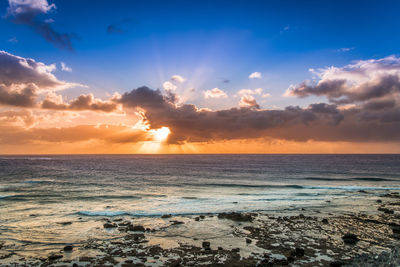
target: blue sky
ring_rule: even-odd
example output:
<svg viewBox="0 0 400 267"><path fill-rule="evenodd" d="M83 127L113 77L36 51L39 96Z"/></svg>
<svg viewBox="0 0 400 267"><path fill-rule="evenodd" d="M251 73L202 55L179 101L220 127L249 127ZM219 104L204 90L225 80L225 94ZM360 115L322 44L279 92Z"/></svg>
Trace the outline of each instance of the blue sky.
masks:
<svg viewBox="0 0 400 267"><path fill-rule="evenodd" d="M153 88L161 88L164 81L177 74L187 78L187 87L193 87L199 92L217 87L233 96L238 90L246 88L253 89L260 87L272 95L260 106L267 107L284 107L288 105L304 105L313 102L314 98L294 99L282 97L283 92L292 84L297 84L312 77L308 68L319 68L333 65L342 66L355 60L379 58L398 53L400 20L398 14L400 2L396 1L112 1L60 1L48 1L55 4L57 8L43 15L43 19L53 19L52 25L58 32L75 33L78 38L72 40L74 51L58 48L28 27L3 17L0 21L1 38L0 43L3 50L19 56L32 58L46 64L65 62L74 71L62 72L59 67L56 73L59 79L86 84L88 88L73 88L65 91L64 95L72 97L84 93L93 92L97 96L104 98L116 91L124 92L143 85ZM206 101L200 97L195 97L190 101L197 105L222 108L234 105L234 101ZM2 0L0 6L2 14L7 14L8 1ZM262 79L248 79L251 72L262 72ZM115 33L106 33L110 25L117 29Z"/></svg>

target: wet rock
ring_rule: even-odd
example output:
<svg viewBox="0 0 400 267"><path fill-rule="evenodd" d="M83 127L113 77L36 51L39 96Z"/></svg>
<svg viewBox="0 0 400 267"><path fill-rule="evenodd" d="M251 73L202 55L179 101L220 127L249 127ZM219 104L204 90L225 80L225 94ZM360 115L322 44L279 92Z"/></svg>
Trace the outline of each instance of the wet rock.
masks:
<svg viewBox="0 0 400 267"><path fill-rule="evenodd" d="M79 265L75 263L71 266L74 267L79 267Z"/></svg>
<svg viewBox="0 0 400 267"><path fill-rule="evenodd" d="M132 225L128 226L127 230L130 231L132 231L145 232L145 228L141 225Z"/></svg>
<svg viewBox="0 0 400 267"><path fill-rule="evenodd" d="M50 261L54 261L62 258L64 256L60 254L53 254L49 256L48 259Z"/></svg>
<svg viewBox="0 0 400 267"><path fill-rule="evenodd" d="M166 265L166 266L171 267L176 267L181 266L181 259L175 259L177 260L173 260Z"/></svg>
<svg viewBox="0 0 400 267"><path fill-rule="evenodd" d="M321 222L324 224L328 224L328 222L329 224L328 219L324 218L324 220L323 218Z"/></svg>
<svg viewBox="0 0 400 267"><path fill-rule="evenodd" d="M172 225L178 225L183 224L185 223L181 221L171 220L170 223L171 221Z"/></svg>
<svg viewBox="0 0 400 267"><path fill-rule="evenodd" d="M170 214L165 214L160 217L162 218L170 218L173 216Z"/></svg>
<svg viewBox="0 0 400 267"><path fill-rule="evenodd" d="M382 203L382 200L379 199L375 201L378 203Z"/></svg>
<svg viewBox="0 0 400 267"><path fill-rule="evenodd" d="M222 247L218 247L218 250L223 250L223 248Z"/></svg>
<svg viewBox="0 0 400 267"><path fill-rule="evenodd" d="M253 241L252 240L248 238L246 238L246 243L249 244Z"/></svg>
<svg viewBox="0 0 400 267"><path fill-rule="evenodd" d="M384 207L380 207L379 206L378 211L384 212L386 214L394 214L394 211Z"/></svg>
<svg viewBox="0 0 400 267"><path fill-rule="evenodd" d="M206 241L203 241L202 243L202 247L206 250L210 250L211 249L210 246L210 242Z"/></svg>
<svg viewBox="0 0 400 267"><path fill-rule="evenodd" d="M235 221L248 222L252 222L253 218L254 217L250 214L245 214L233 212L229 213L222 213L218 214L218 218L221 219L229 219Z"/></svg>
<svg viewBox="0 0 400 267"><path fill-rule="evenodd" d="M73 250L73 246L72 245L68 245L64 247L63 250L67 252L69 252Z"/></svg>
<svg viewBox="0 0 400 267"><path fill-rule="evenodd" d="M93 257L83 256L79 258L79 262L90 262L94 260L94 258Z"/></svg>
<svg viewBox="0 0 400 267"><path fill-rule="evenodd" d="M294 255L297 257L303 257L305 254L305 250L301 248L295 248Z"/></svg>
<svg viewBox="0 0 400 267"><path fill-rule="evenodd" d="M329 266L332 267L340 267L344 265L344 263L340 261L333 261L335 262L330 262Z"/></svg>
<svg viewBox="0 0 400 267"><path fill-rule="evenodd" d="M115 222L119 222L123 220L122 218L118 218L113 220Z"/></svg>
<svg viewBox="0 0 400 267"><path fill-rule="evenodd" d="M63 225L70 225L73 223L69 221L65 222L58 222L58 224Z"/></svg>
<svg viewBox="0 0 400 267"><path fill-rule="evenodd" d="M343 236L342 237L343 240L345 244L349 244L353 245L357 243L359 240L357 236L354 234L348 233Z"/></svg>
<svg viewBox="0 0 400 267"><path fill-rule="evenodd" d="M200 217L195 217L194 220L196 221L200 221Z"/></svg>
<svg viewBox="0 0 400 267"><path fill-rule="evenodd" d="M117 226L117 224L108 222L107 222L102 226L105 228L116 228Z"/></svg>
<svg viewBox="0 0 400 267"><path fill-rule="evenodd" d="M199 219L203 219L201 220L205 219L205 216L203 215L198 216L201 218Z"/></svg>
<svg viewBox="0 0 400 267"><path fill-rule="evenodd" d="M240 248L235 248L231 250L233 253L239 253L240 252Z"/></svg>

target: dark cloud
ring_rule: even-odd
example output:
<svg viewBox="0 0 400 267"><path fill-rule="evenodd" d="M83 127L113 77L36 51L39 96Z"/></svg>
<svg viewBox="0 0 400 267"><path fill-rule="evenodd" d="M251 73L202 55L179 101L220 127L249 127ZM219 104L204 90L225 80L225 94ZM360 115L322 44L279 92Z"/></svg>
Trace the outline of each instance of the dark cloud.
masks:
<svg viewBox="0 0 400 267"><path fill-rule="evenodd" d="M47 0L33 1L25 1L9 0L9 6L7 10L6 18L10 19L13 23L19 24L26 25L30 27L39 34L47 41L62 49L73 50L72 39L79 39L77 35L73 33L61 33L55 30L52 25L53 20L44 19L42 15L47 14L57 7L53 4L48 4Z"/></svg>
<svg viewBox="0 0 400 267"><path fill-rule="evenodd" d="M159 90L152 90L147 87L141 87L125 94L117 101L128 108L139 108L144 109L144 119L147 120L151 127L155 129L165 126L171 128L171 134L168 141L172 143L191 142L204 142L229 139L255 138L268 137L271 130L280 128L287 129L296 126L303 126L309 129L309 139L318 139L317 128L323 126L336 127L344 118L344 114L338 109L336 105L322 104L316 104L312 105L307 108L303 108L290 106L282 110L262 110L251 107L243 108L234 108L226 110L213 111L202 109L198 109L195 105L186 104L178 106L172 101L170 96L163 96ZM297 139L295 130L291 135L291 139Z"/></svg>
<svg viewBox="0 0 400 267"><path fill-rule="evenodd" d="M51 72L55 70L55 65L46 65L32 59L19 57L11 54L4 51L0 51L0 105L7 105L23 107L34 107L36 104L36 98L40 92L60 90L71 87L79 85L58 80Z"/></svg>
<svg viewBox="0 0 400 267"><path fill-rule="evenodd" d="M289 89L286 94L300 97L304 97L312 95L319 96L326 96L330 102L338 104L365 103L370 101L374 101L380 98L398 98L400 91L400 58L392 56L376 60L363 60L340 68L332 67L316 71L312 70L320 79L312 84L308 82L304 82Z"/></svg>
<svg viewBox="0 0 400 267"><path fill-rule="evenodd" d="M42 102L41 107L45 109L64 110L89 110L94 111L111 112L117 110L117 103L112 101L103 101L99 99L94 98L93 94L88 94L86 95L82 95L66 104L67 103L58 103L54 101L50 98L47 98Z"/></svg>
<svg viewBox="0 0 400 267"><path fill-rule="evenodd" d="M4 85L0 84L0 105L6 105L22 107L34 107L37 95L36 92L36 87L32 85L29 85L23 88L17 89L11 89L11 88Z"/></svg>

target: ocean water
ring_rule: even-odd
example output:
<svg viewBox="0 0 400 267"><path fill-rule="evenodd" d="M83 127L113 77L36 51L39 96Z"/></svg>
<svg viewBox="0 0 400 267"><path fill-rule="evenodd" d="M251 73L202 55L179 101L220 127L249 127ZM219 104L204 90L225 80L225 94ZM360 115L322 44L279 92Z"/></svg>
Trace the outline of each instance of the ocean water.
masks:
<svg viewBox="0 0 400 267"><path fill-rule="evenodd" d="M75 243L92 236L101 237L101 233L93 228L93 221L103 217L129 216L133 218L152 218L165 214L184 216L188 215L234 211L265 211L269 212L314 207L324 208L328 206L333 210L353 210L366 199L373 200L388 191L400 191L400 155L56 155L58 156L0 156L0 242L10 244L21 250L34 250L37 246L50 247L58 244ZM66 222L71 222L81 220L80 226L66 226Z"/></svg>

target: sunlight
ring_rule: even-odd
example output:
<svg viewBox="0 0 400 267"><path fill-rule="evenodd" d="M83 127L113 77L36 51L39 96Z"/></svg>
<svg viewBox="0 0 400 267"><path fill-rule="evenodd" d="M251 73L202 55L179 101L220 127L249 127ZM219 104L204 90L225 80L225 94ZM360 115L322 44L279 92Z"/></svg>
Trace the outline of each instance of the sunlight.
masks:
<svg viewBox="0 0 400 267"><path fill-rule="evenodd" d="M161 142L165 141L168 137L171 131L170 130L168 127L162 127L156 130L150 130L150 132L152 132L154 140L154 141Z"/></svg>

